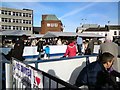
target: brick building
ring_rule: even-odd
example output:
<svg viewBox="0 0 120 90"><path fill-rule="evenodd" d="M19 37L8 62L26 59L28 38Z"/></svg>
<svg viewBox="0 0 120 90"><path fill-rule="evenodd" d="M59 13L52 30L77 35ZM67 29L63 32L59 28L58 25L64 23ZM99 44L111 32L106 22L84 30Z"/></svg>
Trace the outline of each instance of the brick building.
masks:
<svg viewBox="0 0 120 90"><path fill-rule="evenodd" d="M49 31L59 32L63 31L63 26L61 21L54 15L42 15L41 27L40 34L44 34L48 32Z"/></svg>

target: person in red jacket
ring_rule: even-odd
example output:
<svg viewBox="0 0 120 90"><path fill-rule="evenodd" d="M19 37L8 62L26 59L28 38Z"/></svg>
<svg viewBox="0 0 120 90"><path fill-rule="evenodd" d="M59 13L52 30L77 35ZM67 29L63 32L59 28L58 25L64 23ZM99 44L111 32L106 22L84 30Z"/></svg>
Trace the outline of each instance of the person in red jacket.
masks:
<svg viewBox="0 0 120 90"><path fill-rule="evenodd" d="M66 56L71 57L77 56L76 55L77 51L75 41L74 40L70 40L68 45L67 46L66 52L65 53L63 57L68 57Z"/></svg>

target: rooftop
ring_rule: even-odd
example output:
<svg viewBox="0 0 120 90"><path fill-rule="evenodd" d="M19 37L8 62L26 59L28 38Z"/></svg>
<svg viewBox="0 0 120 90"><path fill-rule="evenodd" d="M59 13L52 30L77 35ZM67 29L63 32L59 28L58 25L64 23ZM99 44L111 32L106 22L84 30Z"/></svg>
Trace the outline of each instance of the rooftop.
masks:
<svg viewBox="0 0 120 90"><path fill-rule="evenodd" d="M47 16L43 19L46 20L60 20L55 16L57 15L45 15Z"/></svg>

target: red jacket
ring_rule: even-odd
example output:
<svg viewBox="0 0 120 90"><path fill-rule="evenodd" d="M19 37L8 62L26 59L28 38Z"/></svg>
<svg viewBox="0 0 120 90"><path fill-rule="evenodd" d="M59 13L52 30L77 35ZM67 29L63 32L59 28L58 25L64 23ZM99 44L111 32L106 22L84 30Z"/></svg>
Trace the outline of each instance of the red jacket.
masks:
<svg viewBox="0 0 120 90"><path fill-rule="evenodd" d="M72 57L76 56L76 52L77 52L76 46L74 42L73 42L68 45L65 53L64 56L67 56L68 54L68 57Z"/></svg>

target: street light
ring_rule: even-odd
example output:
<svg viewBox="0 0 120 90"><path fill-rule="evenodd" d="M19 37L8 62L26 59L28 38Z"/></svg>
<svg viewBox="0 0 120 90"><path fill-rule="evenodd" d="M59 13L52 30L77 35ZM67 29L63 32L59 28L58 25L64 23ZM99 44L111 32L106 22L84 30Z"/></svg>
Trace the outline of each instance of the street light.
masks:
<svg viewBox="0 0 120 90"><path fill-rule="evenodd" d="M88 20L83 18L81 19L83 24L85 24L85 21Z"/></svg>
<svg viewBox="0 0 120 90"><path fill-rule="evenodd" d="M110 21L108 21L108 26L110 23Z"/></svg>

